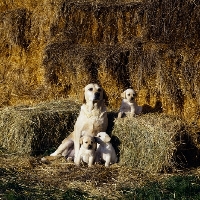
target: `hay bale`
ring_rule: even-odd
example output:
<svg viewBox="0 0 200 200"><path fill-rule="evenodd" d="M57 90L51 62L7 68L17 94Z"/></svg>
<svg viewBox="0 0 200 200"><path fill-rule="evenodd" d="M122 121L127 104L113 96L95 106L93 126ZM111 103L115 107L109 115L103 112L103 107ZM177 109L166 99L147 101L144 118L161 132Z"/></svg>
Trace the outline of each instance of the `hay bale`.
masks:
<svg viewBox="0 0 200 200"><path fill-rule="evenodd" d="M158 99L162 104L163 112L180 116L188 120L200 123L200 115L198 111L200 103L199 98L200 94L199 85L200 72L199 51L199 13L200 4L196 1L179 1L175 2L171 0L162 1L152 0L97 0L83 0L79 1L71 0L34 1L16 0L14 1L4 1L0 3L0 81L1 107L10 105L33 104L60 97L76 98L80 95L78 91L91 81L99 82L109 94L109 102L112 109L117 109L120 105L120 94L126 87L133 87L138 93L138 100L140 105L147 104L153 107Z"/></svg>
<svg viewBox="0 0 200 200"><path fill-rule="evenodd" d="M73 130L74 120L76 119L80 106L72 101L59 101L55 102L45 103L39 105L35 107L8 107L0 111L0 146L4 148L10 152L26 154L30 154L37 155L53 147L57 147L62 140Z"/></svg>
<svg viewBox="0 0 200 200"><path fill-rule="evenodd" d="M119 148L120 152L120 160L118 164L132 167L137 169L142 170L153 172L159 172L163 170L174 169L178 167L190 167L193 163L193 166L199 164L199 160L197 156L199 152L198 143L198 139L197 134L187 127L186 123L178 118L172 117L162 114L150 114L142 115L131 119L125 118L120 119L116 119L112 135L120 140L120 144Z"/></svg>

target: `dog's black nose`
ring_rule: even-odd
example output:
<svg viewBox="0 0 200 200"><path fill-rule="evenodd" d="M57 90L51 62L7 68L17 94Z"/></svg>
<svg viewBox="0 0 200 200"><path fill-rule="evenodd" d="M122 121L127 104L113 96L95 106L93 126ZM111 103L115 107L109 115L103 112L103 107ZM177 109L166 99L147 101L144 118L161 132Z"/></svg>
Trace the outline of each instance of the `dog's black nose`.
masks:
<svg viewBox="0 0 200 200"><path fill-rule="evenodd" d="M131 97L131 100L134 100L134 97Z"/></svg>
<svg viewBox="0 0 200 200"><path fill-rule="evenodd" d="M92 149L92 145L88 145L88 149Z"/></svg>
<svg viewBox="0 0 200 200"><path fill-rule="evenodd" d="M95 99L99 99L100 98L100 94L101 93L97 92L95 94Z"/></svg>

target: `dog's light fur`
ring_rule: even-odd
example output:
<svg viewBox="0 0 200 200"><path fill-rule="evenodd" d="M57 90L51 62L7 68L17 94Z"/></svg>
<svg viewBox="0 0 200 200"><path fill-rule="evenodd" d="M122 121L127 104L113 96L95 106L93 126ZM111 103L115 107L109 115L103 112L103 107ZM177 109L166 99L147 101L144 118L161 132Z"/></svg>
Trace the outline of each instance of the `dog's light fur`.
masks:
<svg viewBox="0 0 200 200"><path fill-rule="evenodd" d="M136 94L134 90L132 89L129 89L125 90L122 94L121 92L121 97L123 98L118 115L118 118L124 117L123 116L124 113L127 117L132 117L141 113L142 111L142 106L138 106L138 105L135 100Z"/></svg>
<svg viewBox="0 0 200 200"><path fill-rule="evenodd" d="M79 163L77 160L78 153L80 148L80 144L79 141L81 137L83 132L92 136L96 136L97 134L98 133L102 131L106 131L108 123L107 113L105 104L107 101L107 96L104 90L97 84L91 83L86 86L83 90L84 95L83 100L83 105L81 106L81 110L74 127L74 131L65 139L63 141L56 151L46 158L49 160L53 160L56 156L60 155L65 156L68 154L70 148L74 145L75 153L75 158L74 162L78 165ZM44 157L42 161L45 161L45 157Z"/></svg>
<svg viewBox="0 0 200 200"><path fill-rule="evenodd" d="M111 139L109 135L105 132L99 132L95 138L96 142L98 143L97 146L95 162L97 162L97 163L102 161L105 162L105 166L108 167L111 165L109 164L113 164L117 162L117 156L115 151L111 143L110 142Z"/></svg>
<svg viewBox="0 0 200 200"><path fill-rule="evenodd" d="M80 165L80 162L83 161L83 162L88 164L88 167L91 167L93 165L95 157L96 144L95 139L94 137L86 135L85 135L80 138L80 142L81 146L77 156L76 162L78 162L75 164Z"/></svg>

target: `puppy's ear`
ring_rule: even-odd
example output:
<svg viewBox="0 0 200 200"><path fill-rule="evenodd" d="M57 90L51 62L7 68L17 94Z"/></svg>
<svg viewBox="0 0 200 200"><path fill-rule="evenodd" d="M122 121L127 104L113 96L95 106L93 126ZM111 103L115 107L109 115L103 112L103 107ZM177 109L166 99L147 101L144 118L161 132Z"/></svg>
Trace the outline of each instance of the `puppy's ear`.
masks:
<svg viewBox="0 0 200 200"><path fill-rule="evenodd" d="M125 90L122 94L121 92L121 97L124 99L126 99L126 92Z"/></svg>
<svg viewBox="0 0 200 200"><path fill-rule="evenodd" d="M108 97L104 89L103 90L103 98L105 101L105 105L108 106Z"/></svg>
<svg viewBox="0 0 200 200"><path fill-rule="evenodd" d="M83 138L82 136L79 140L79 143L82 144L83 144Z"/></svg>
<svg viewBox="0 0 200 200"><path fill-rule="evenodd" d="M83 88L81 92L81 98L84 105L86 103L85 94L85 88Z"/></svg>
<svg viewBox="0 0 200 200"><path fill-rule="evenodd" d="M109 135L105 135L105 139L104 137L105 141L105 143L110 142L111 139Z"/></svg>

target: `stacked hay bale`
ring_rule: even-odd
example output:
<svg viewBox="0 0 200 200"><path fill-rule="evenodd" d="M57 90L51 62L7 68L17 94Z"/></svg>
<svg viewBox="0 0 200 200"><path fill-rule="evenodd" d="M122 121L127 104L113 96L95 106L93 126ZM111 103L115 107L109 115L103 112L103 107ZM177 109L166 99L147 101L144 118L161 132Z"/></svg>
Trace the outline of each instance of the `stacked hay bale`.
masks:
<svg viewBox="0 0 200 200"><path fill-rule="evenodd" d="M199 41L200 37L199 22L199 11L200 5L199 1L179 1L167 0L163 1L151 0L97 0L83 0L79 1L71 0L34 1L26 0L17 0L13 1L1 1L0 6L0 81L1 107L9 105L30 104L53 99L59 97L79 97L78 91L91 81L99 82L108 93L110 106L115 110L119 105L119 95L126 87L133 87L139 93L138 98L140 105L147 104L154 107L157 101L161 101L164 113L178 115L186 119L200 124L199 103L200 92L199 88L200 68Z"/></svg>
<svg viewBox="0 0 200 200"><path fill-rule="evenodd" d="M115 139L113 139L113 144L115 145L116 138L120 141L119 148L119 152L120 159L119 164L135 168L135 169L148 171L153 172L159 172L165 170L174 169L178 167L188 167L198 165L199 163L198 152L199 154L198 136L194 130L189 129L184 121L180 120L180 119L162 114L151 113L151 114L142 115L134 118L128 118L116 119L114 127L112 134Z"/></svg>
<svg viewBox="0 0 200 200"><path fill-rule="evenodd" d="M39 105L35 107L10 107L0 110L0 146L4 148L9 152L15 153L30 154L37 155L43 153L50 148L57 147L62 140L73 130L74 120L76 119L79 108L78 104L70 101L61 101L57 102L53 102Z"/></svg>

